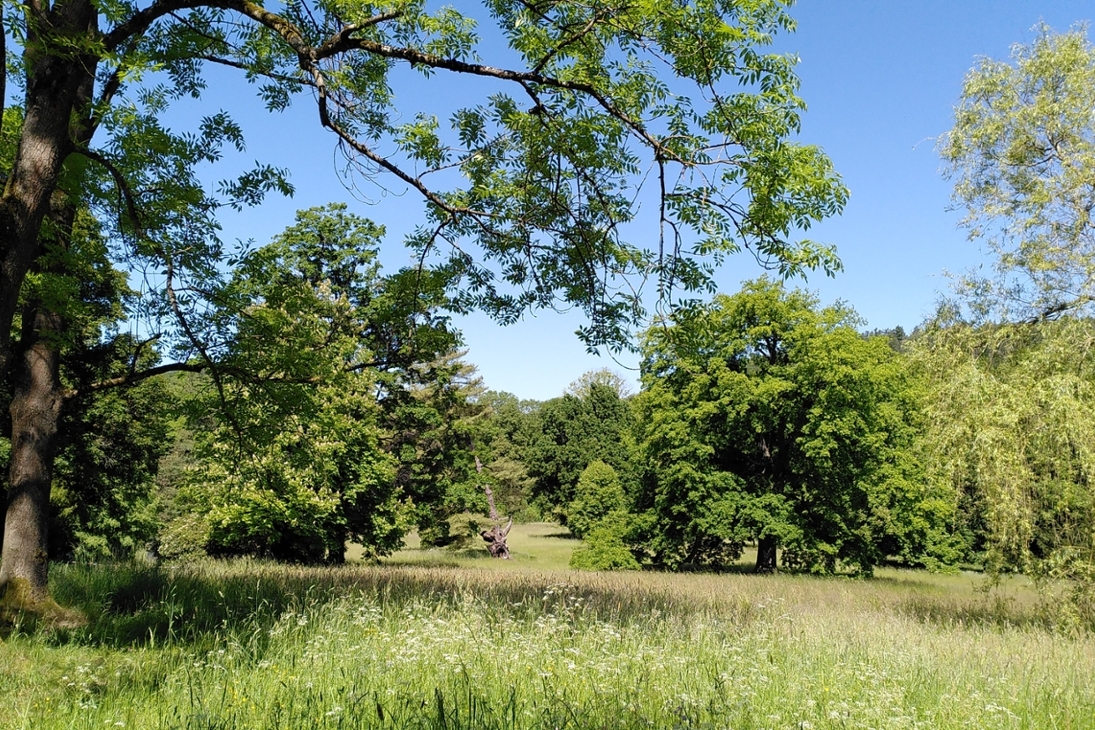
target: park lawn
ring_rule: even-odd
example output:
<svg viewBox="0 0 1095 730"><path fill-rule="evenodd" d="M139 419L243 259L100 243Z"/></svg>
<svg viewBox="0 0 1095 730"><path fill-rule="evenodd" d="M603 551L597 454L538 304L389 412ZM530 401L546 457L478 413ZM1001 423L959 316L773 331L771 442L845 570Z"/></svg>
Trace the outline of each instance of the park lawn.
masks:
<svg viewBox="0 0 1095 730"><path fill-rule="evenodd" d="M885 569L873 580L739 574L579 573L565 568L573 542L555 525L514 526L512 562L496 561L461 552L407 549L376 565L311 568L247 561L171 566L55 566L54 592L64 604L80 606L90 618L87 628L51 633L16 631L0 645L0 728L984 728L1094 728L1095 720L1095 638L1056 624L1027 584L1013 580L1003 592L985 593L979 574L940 575Z"/></svg>

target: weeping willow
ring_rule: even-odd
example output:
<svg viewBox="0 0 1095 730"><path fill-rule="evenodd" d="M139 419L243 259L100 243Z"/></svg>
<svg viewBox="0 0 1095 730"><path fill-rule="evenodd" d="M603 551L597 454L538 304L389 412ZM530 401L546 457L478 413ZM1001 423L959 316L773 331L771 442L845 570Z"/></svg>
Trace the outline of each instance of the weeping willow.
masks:
<svg viewBox="0 0 1095 730"><path fill-rule="evenodd" d="M932 324L911 346L912 357L925 382L925 428L920 448L928 473L955 498L956 532L964 536L966 545L992 573L1021 572L1070 588L1076 604L1088 618L1095 619L1095 414L1095 321L1083 317L1036 323L974 326L951 321Z"/></svg>

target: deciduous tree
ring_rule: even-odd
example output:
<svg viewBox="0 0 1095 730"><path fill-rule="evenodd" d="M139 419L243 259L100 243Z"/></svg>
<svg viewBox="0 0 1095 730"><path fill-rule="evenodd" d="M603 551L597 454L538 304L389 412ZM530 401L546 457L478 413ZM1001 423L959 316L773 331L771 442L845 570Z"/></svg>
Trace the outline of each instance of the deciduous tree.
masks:
<svg viewBox="0 0 1095 730"><path fill-rule="evenodd" d="M146 327L177 365L211 368L223 352L218 333L200 322L223 271L216 215L220 207L249 205L269 190L290 191L284 172L262 165L224 182L215 196L196 178L198 166L217 162L225 145L243 149L243 133L226 112L210 110L192 130L170 131L161 119L171 103L206 92L202 69L211 63L241 71L273 111L301 97L315 101L318 125L329 131L361 172L413 190L426 202L422 224L410 241L424 260L439 252L448 278L463 282L457 302L509 321L525 308L566 300L591 315L581 333L591 345L621 341L641 311L641 293L618 283L628 272L656 278L663 298L709 284L709 260L746 248L784 273L839 267L831 248L795 239L797 229L841 209L847 193L820 150L794 142L802 107L791 57L763 53L773 34L794 27L781 0L678 2L488 2L483 13L495 33L481 45L475 19L449 7L431 12L418 0L366 3L355 0L310 0L268 9L248 0L32 1L4 21L20 61L9 66L0 88L22 90L18 114L4 114L4 136L16 142L0 198L0 374L15 384L10 408L13 450L0 586L6 599L30 608L48 599L44 528L58 400L54 334L68 327L52 300L24 297L29 272L68 263L45 254L68 247L72 200L86 200L106 230L117 260L151 275L157 291L144 308ZM394 108L397 65L430 75L476 79L485 96L450 113L444 125L432 108ZM661 233L650 248L629 241L640 198L634 187L650 179Z"/></svg>
<svg viewBox="0 0 1095 730"><path fill-rule="evenodd" d="M867 574L887 553L917 553L935 506L921 483L911 450L917 406L913 384L899 355L881 338L863 339L856 330L857 316L844 306L820 307L815 297L763 278L746 284L741 292L680 313L648 330L644 344L643 391L639 397L640 445L646 476L636 506L645 516L646 548L662 565L722 565L739 557L746 542L758 542L757 572L774 571L779 547L786 565L830 573L842 564Z"/></svg>
<svg viewBox="0 0 1095 730"><path fill-rule="evenodd" d="M1086 26L1059 35L1043 24L1036 28L1037 38L1030 44L1013 46L1011 62L985 59L968 73L956 111L954 128L941 139L940 149L949 177L955 180L954 199L966 212L964 223L972 239L987 246L993 257L993 274L988 277L972 274L958 280L960 300L978 320L1005 321L1047 319L1071 311L1091 312L1095 296L1095 224L1091 212L1095 204L1095 117L1095 50L1087 39Z"/></svg>

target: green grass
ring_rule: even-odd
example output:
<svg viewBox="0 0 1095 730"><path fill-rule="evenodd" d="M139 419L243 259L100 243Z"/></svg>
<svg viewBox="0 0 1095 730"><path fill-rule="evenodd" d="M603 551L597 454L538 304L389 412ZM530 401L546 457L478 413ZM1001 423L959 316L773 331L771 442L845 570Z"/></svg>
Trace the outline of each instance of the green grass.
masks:
<svg viewBox="0 0 1095 730"><path fill-rule="evenodd" d="M985 593L978 575L937 576L913 571L881 570L875 580L734 574L578 573L564 568L574 543L552 525L514 526L514 560L506 562L444 551L403 550L383 564L304 569L248 561L169 567L57 566L53 588L60 602L80 607L90 617L86 628L46 634L13 633L0 647L0 728L470 728L1094 728L1095 716L1095 639L1084 633L1058 631L1027 584L1012 582L1004 593Z"/></svg>

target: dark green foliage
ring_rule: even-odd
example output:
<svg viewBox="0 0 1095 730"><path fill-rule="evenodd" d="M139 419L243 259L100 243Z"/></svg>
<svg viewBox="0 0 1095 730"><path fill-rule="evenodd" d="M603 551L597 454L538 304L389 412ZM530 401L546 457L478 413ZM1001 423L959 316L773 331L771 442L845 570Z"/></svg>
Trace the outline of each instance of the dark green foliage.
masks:
<svg viewBox="0 0 1095 730"><path fill-rule="evenodd" d="M486 512L486 504L475 462L477 441L486 410L476 400L483 388L474 368L461 360L462 352L449 352L430 362L410 368L396 388L387 389L380 402L385 430L384 448L394 456L396 463L396 483L401 493L415 504L419 535L424 545L441 546L450 543L449 516L465 511Z"/></svg>
<svg viewBox="0 0 1095 730"><path fill-rule="evenodd" d="M795 26L783 0L729 3L618 2L596 7L580 3L488 3L477 10L427 7L424 3L294 2L270 6L237 0L143 3L29 4L6 17L12 59L5 73L25 109L4 115L0 202L0 380L28 382L20 353L41 344L45 376L16 395L56 404L55 343L85 338L60 304L87 301L37 280L47 270L85 284L84 262L63 244L75 239L70 212L85 205L104 228L112 263L149 285L127 310L174 366L210 370L224 465L250 471L247 484L301 497L311 508L286 510L253 499L256 534L269 534L273 525L301 532L288 550L318 550L315 533L339 529L385 544L396 527L390 499L370 486L386 467L358 457L377 439L364 394L403 387L382 376L453 349L448 327L427 324L441 299L458 311L480 308L503 322L562 301L589 316L579 335L591 346L622 347L645 314L642 289L626 279L656 280L663 294L710 288L714 264L746 247L785 274L841 268L832 246L795 238L813 222L841 211L848 193L820 148L798 143L802 108L793 56L768 52L774 36ZM407 239L421 265L356 292L345 273L364 273L370 262L304 216L300 249L225 255L218 213L256 204L267 192L292 193L287 171L258 162L250 170L225 170L227 151L243 152L247 139L229 108L175 115L172 104L204 95L208 67L239 72L271 112L303 97L318 104L318 128L350 156L349 171L420 199L422 214ZM47 596L44 530L56 413L37 407L19 411L17 432L46 434L11 456L27 466L11 489L33 496L12 501L0 591L12 576L33 576L35 594ZM465 86L459 109L441 111L432 94L406 93L404 64ZM662 194L657 215L639 218L643 183ZM326 453L321 428L353 445L341 454ZM333 489L344 513L327 523L327 489ZM347 386L335 376L371 368L375 376ZM319 457L341 462L294 480ZM377 228L352 222L367 238ZM319 394L304 393L313 384L332 388ZM643 231L638 243L624 238L627 231ZM479 26L495 29L482 43ZM322 540L328 555L338 540Z"/></svg>
<svg viewBox="0 0 1095 730"><path fill-rule="evenodd" d="M645 546L657 562L673 568L686 564L720 566L739 556L746 542L759 542L758 570L773 569L774 547L781 548L786 566L831 573L841 565L865 573L889 554L916 555L939 520L910 449L916 428L917 390L901 359L882 338L864 339L855 331L856 315L844 307L820 308L812 296L764 279L745 284L742 292L680 314L647 332L643 364L644 391L639 398L639 429L646 472L635 508L647 512Z"/></svg>
<svg viewBox="0 0 1095 730"><path fill-rule="evenodd" d="M148 548L154 539L158 526L155 499L158 462L171 446L168 417L171 407L166 389L160 381L150 380L129 388L98 393L73 404L62 424L64 439L56 460L51 500L55 513L50 528L51 559L119 559L129 557Z"/></svg>
<svg viewBox="0 0 1095 730"><path fill-rule="evenodd" d="M630 405L611 387L601 383L591 383L587 396L579 397L569 394L544 402L538 410L539 434L528 450L525 463L530 476L535 479L534 496L563 523L567 523L569 506L575 497L575 488L582 471L595 460L600 460L612 467L626 484L633 472L632 451L627 440L633 421Z"/></svg>

